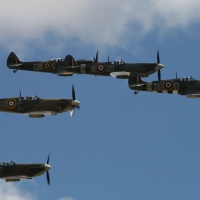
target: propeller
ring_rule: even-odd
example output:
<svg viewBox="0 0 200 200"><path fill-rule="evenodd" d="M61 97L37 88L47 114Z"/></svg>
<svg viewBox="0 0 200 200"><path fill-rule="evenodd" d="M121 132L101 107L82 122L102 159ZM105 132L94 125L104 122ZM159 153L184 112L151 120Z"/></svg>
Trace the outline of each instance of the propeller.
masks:
<svg viewBox="0 0 200 200"><path fill-rule="evenodd" d="M109 61L109 54L108 56L108 63Z"/></svg>
<svg viewBox="0 0 200 200"><path fill-rule="evenodd" d="M72 85L72 107L70 112L70 116L73 117L74 116L75 108L79 108L78 109L80 108L79 103L80 105L80 102L76 100L75 95L74 85Z"/></svg>
<svg viewBox="0 0 200 200"><path fill-rule="evenodd" d="M21 90L19 89L20 99L21 97Z"/></svg>
<svg viewBox="0 0 200 200"><path fill-rule="evenodd" d="M160 61L159 50L157 50L157 64L160 64ZM161 73L159 68L158 70L158 79L160 82L161 78Z"/></svg>
<svg viewBox="0 0 200 200"><path fill-rule="evenodd" d="M49 153L46 165L48 166L45 166L49 168L46 172L46 176L48 185L50 185L50 178L48 170L50 169L49 162L50 157L50 153Z"/></svg>
<svg viewBox="0 0 200 200"><path fill-rule="evenodd" d="M96 64L98 61L98 51L97 49L96 58L93 56L93 59Z"/></svg>
<svg viewBox="0 0 200 200"><path fill-rule="evenodd" d="M176 80L177 78L177 70L176 72Z"/></svg>

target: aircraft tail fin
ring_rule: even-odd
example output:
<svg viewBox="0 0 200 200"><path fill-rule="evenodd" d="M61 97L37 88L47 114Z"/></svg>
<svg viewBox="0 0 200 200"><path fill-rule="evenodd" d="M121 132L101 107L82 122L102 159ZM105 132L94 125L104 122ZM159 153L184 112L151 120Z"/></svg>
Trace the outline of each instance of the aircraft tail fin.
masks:
<svg viewBox="0 0 200 200"><path fill-rule="evenodd" d="M10 68L16 67L22 64L18 57L16 56L14 52L11 52L7 59L7 66Z"/></svg>
<svg viewBox="0 0 200 200"><path fill-rule="evenodd" d="M64 63L65 63L67 67L76 66L77 64L73 57L71 55L67 55L65 58Z"/></svg>
<svg viewBox="0 0 200 200"><path fill-rule="evenodd" d="M145 84L145 82L141 80L141 79L138 73L136 72L131 72L131 73L128 79L129 79L128 84L129 82L129 87L141 86Z"/></svg>

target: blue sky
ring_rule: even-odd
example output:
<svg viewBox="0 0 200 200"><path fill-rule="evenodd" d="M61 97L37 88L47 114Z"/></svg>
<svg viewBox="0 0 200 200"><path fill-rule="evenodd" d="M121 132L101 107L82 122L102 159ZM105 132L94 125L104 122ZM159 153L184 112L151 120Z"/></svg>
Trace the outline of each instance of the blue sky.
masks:
<svg viewBox="0 0 200 200"><path fill-rule="evenodd" d="M129 89L127 80L118 80L114 78L76 74L71 77L61 77L51 74L35 73L19 71L15 74L5 66L9 52L14 51L22 61L46 60L57 57L64 57L70 53L75 59L92 59L98 48L99 54L99 61L106 61L109 54L111 60L122 59L127 62L156 62L156 50L160 49L160 59L165 68L161 71L162 79L174 78L177 70L179 78L192 75L195 79L200 79L200 67L199 63L200 47L199 25L200 16L199 11L200 5L199 1L181 1L163 0L158 2L154 0L144 1L134 0L112 0L97 2L87 0L75 1L26 1L3 1L0 11L0 32L1 98L18 96L20 88L23 95L36 95L42 98L71 98L71 86L75 85L76 97L81 103L81 109L76 111L73 119L69 117L69 112L53 116L47 116L42 119L33 119L23 115L0 113L1 125L1 150L0 158L3 162L12 160L18 163L29 163L46 162L49 151L51 154L50 163L52 167L50 171L51 185L47 186L45 174L30 181L24 180L14 183L8 183L0 180L0 196L4 199L39 200L43 199L58 200L69 200L136 199L140 200L147 199L163 200L172 199L199 199L200 193L200 162L199 155L200 151L199 116L199 99L188 99L183 96L140 92L137 96ZM143 80L148 81L157 80L157 73Z"/></svg>

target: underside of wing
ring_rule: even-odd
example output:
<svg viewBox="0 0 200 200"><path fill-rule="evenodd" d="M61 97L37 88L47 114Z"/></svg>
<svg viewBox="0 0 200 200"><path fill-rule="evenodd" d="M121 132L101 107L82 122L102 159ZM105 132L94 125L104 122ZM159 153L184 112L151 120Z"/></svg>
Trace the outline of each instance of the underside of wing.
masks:
<svg viewBox="0 0 200 200"><path fill-rule="evenodd" d="M23 115L29 115L29 117L34 118L41 118L45 116L46 115L57 115L57 113L50 111L42 111L40 112L36 112L26 113Z"/></svg>
<svg viewBox="0 0 200 200"><path fill-rule="evenodd" d="M200 96L200 92L199 91L189 90L188 90L186 94L183 94L188 98L199 98Z"/></svg>
<svg viewBox="0 0 200 200"><path fill-rule="evenodd" d="M71 76L75 73L71 72L63 71L56 74L59 76Z"/></svg>
<svg viewBox="0 0 200 200"><path fill-rule="evenodd" d="M111 76L116 78L123 79L127 79L129 77L130 73L131 72L127 72L123 71L124 72L114 72L110 73Z"/></svg>
<svg viewBox="0 0 200 200"><path fill-rule="evenodd" d="M194 94L187 94L186 97L189 98L199 98L200 97L200 93L196 93Z"/></svg>
<svg viewBox="0 0 200 200"><path fill-rule="evenodd" d="M22 175L18 175L20 176L8 177L6 177L5 180L7 182L16 182L21 180L19 179L33 179L31 177Z"/></svg>

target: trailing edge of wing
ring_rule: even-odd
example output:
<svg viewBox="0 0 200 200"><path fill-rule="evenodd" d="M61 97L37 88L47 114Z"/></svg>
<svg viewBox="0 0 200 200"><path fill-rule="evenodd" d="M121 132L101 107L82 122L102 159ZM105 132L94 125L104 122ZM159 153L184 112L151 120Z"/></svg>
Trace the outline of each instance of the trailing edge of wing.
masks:
<svg viewBox="0 0 200 200"><path fill-rule="evenodd" d="M75 73L71 72L68 72L64 71L56 74L59 76L71 76Z"/></svg>

